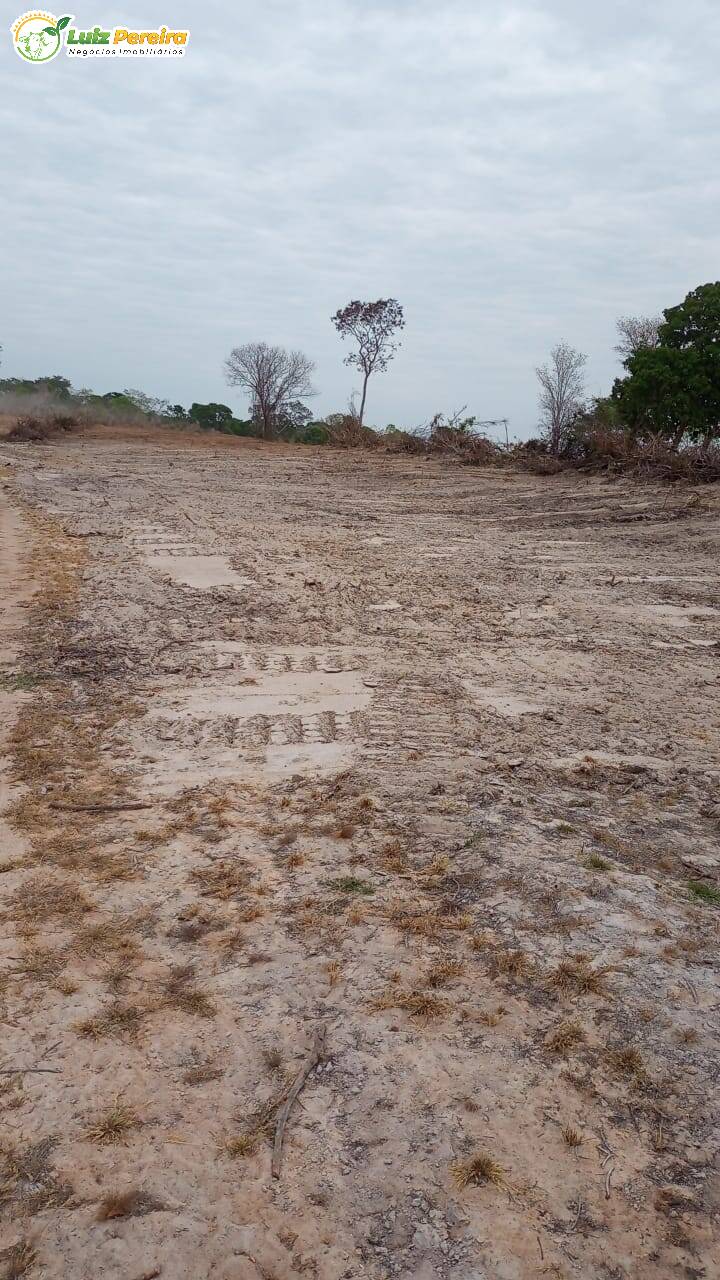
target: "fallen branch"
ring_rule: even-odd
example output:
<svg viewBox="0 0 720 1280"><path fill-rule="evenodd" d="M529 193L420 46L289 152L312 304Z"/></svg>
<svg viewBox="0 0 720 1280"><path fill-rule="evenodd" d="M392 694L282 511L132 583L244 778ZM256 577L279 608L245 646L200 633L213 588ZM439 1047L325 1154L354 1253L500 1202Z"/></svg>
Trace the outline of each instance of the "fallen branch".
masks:
<svg viewBox="0 0 720 1280"><path fill-rule="evenodd" d="M67 804L51 802L49 807L54 810L78 812L94 812L136 810L148 810L154 806L149 803L139 802L84 804Z"/></svg>
<svg viewBox="0 0 720 1280"><path fill-rule="evenodd" d="M309 1074L322 1058L324 1054L326 1035L326 1026L322 1024L316 1028L310 1052L296 1078L278 1115L274 1143L272 1161L272 1174L273 1178L279 1178L280 1174L284 1133L290 1111L302 1088Z"/></svg>
<svg viewBox="0 0 720 1280"><path fill-rule="evenodd" d="M60 1069L41 1067L28 1067L26 1068L8 1068L0 1069L0 1075L11 1074L46 1073L60 1073Z"/></svg>

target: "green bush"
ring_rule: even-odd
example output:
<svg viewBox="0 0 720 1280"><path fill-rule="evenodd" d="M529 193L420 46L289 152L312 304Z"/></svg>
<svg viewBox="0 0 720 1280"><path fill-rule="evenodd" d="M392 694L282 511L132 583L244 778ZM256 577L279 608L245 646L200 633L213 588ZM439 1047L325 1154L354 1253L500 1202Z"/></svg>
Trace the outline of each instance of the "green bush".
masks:
<svg viewBox="0 0 720 1280"><path fill-rule="evenodd" d="M329 442L330 434L326 426L321 423L313 423L304 430L297 438L299 442L311 445L324 445Z"/></svg>

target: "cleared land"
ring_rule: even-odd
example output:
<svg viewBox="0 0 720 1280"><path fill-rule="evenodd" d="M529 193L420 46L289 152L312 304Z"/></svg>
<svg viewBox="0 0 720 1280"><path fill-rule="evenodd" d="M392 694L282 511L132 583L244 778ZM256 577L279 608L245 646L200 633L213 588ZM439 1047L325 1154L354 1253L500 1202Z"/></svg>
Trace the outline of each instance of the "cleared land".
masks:
<svg viewBox="0 0 720 1280"><path fill-rule="evenodd" d="M717 924L720 919L720 637L718 496L563 476L546 479L363 454L97 435L41 447L0 445L4 630L0 691L7 758L2 866L0 1246L8 1276L194 1280L383 1277L507 1280L530 1277L708 1277L718 1274ZM321 1025L327 1042L289 1115L279 1179L270 1168L275 1119Z"/></svg>

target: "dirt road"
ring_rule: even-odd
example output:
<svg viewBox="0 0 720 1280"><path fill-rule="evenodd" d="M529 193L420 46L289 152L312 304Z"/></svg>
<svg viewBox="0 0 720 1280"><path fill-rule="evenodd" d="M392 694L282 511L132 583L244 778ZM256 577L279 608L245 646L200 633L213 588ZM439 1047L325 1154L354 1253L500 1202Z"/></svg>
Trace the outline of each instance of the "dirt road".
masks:
<svg viewBox="0 0 720 1280"><path fill-rule="evenodd" d="M656 1280L718 1274L718 999L715 973L720 890L720 636L718 496L573 477L534 478L427 462L312 450L157 441L73 439L46 447L0 445L0 504L32 537L25 565L36 585L21 652L7 654L1 680L18 718L9 743L10 821L23 849L4 849L0 1115L3 1128L2 1245L30 1275L83 1280L238 1280L401 1276L405 1280L517 1280L540 1276ZM325 1057L306 1080L288 1119L279 1179L269 1169L276 1116L320 1026L327 1028Z"/></svg>

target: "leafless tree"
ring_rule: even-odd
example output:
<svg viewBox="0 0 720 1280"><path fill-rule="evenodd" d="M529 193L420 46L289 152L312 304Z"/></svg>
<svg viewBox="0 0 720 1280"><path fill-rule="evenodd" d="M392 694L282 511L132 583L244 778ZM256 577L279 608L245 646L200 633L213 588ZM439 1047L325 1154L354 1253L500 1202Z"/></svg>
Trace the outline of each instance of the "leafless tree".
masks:
<svg viewBox="0 0 720 1280"><path fill-rule="evenodd" d="M358 423L362 426L365 406L368 378L376 370L384 372L395 353L399 344L394 338L395 331L404 328L403 308L396 299L379 299L373 302L352 301L336 312L331 319L343 339L349 337L357 343L358 351L351 352L345 359L346 364L356 367L363 375L363 381Z"/></svg>
<svg viewBox="0 0 720 1280"><path fill-rule="evenodd" d="M616 323L619 339L614 349L618 354L623 363L632 355L640 350L655 348L658 344L658 333L659 327L663 322L663 316L649 317L642 317L620 316Z"/></svg>
<svg viewBox="0 0 720 1280"><path fill-rule="evenodd" d="M549 363L535 369L541 388L539 402L541 413L541 425L547 436L550 450L555 455L559 454L568 428L583 404L584 392L584 367L588 357L565 343L560 343L552 349Z"/></svg>
<svg viewBox="0 0 720 1280"><path fill-rule="evenodd" d="M252 406L262 421L263 439L273 439L278 416L287 410L292 401L316 394L310 382L315 365L306 355L296 350L291 351L262 342L245 344L233 349L225 362L226 379L230 385L244 388L250 394Z"/></svg>

